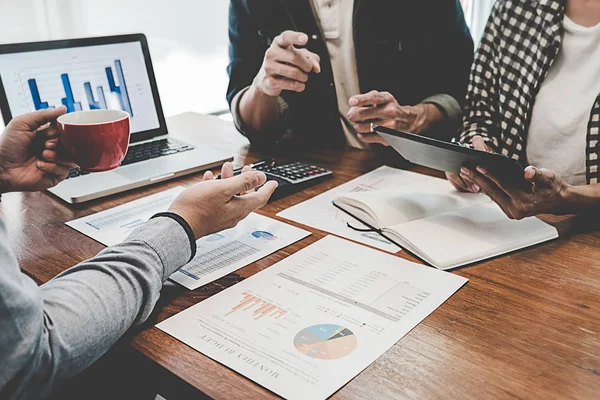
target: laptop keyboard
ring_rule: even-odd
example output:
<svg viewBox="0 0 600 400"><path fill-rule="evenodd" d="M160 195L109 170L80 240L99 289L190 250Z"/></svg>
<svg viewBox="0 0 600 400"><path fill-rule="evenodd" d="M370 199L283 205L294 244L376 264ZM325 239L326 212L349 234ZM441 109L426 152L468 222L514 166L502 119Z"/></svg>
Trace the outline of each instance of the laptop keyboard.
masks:
<svg viewBox="0 0 600 400"><path fill-rule="evenodd" d="M130 146L121 166L128 165L147 160L161 157L183 152L193 150L193 146L168 138L136 145ZM67 179L73 178L89 174L90 173L76 168L70 170Z"/></svg>

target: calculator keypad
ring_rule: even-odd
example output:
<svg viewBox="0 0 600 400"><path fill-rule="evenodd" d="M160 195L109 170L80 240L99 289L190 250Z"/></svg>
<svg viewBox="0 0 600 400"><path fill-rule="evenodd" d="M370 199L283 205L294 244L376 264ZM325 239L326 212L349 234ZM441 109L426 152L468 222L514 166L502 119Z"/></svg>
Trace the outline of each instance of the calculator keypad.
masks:
<svg viewBox="0 0 600 400"><path fill-rule="evenodd" d="M332 172L325 169L297 162L288 164L280 165L262 165L254 168L256 170L261 171L268 175L274 176L287 181L293 184L307 181L333 174Z"/></svg>

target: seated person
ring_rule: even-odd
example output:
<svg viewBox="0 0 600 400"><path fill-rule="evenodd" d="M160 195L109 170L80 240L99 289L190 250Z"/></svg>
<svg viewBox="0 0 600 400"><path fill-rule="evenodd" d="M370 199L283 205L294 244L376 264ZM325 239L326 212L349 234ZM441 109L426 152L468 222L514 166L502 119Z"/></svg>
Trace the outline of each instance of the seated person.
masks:
<svg viewBox="0 0 600 400"><path fill-rule="evenodd" d="M168 213L161 213L133 232L124 243L105 249L95 257L67 270L40 287L20 270L17 260L11 250L4 224L0 218L0 387L0 399L27 398L37 399L45 397L98 359L130 329L143 323L150 315L160 295L162 285L171 274L184 265L195 255L196 239L235 225L251 212L265 204L277 186L276 182L268 182L258 190L242 196L235 195L257 187L266 182L264 173L249 171L233 178L233 166L229 163L223 166L224 180L213 180L210 172L205 174L205 181L187 189L171 205ZM65 112L65 107L39 111L14 118L0 137L0 194L12 191L36 191L54 186L66 177L73 164L57 156L57 129L47 125Z"/></svg>
<svg viewBox="0 0 600 400"><path fill-rule="evenodd" d="M525 178L532 183L532 190L527 192L508 188L483 168L472 170L463 168L459 177L449 174L448 178L458 190L477 192L481 190L491 197L510 218L518 219L539 214L578 214L600 206L599 164L600 104L600 0L547 0L533 1L501 0L496 3L484 34L471 74L467 97L464 125L460 140L480 150L497 152L519 160L522 165L531 165L525 169Z"/></svg>
<svg viewBox="0 0 600 400"><path fill-rule="evenodd" d="M230 4L230 64L228 68L230 80L227 96L238 129L256 144L298 146L306 148L342 146L346 144L359 148L367 148L369 143L382 141L380 137L372 132L372 123L416 133L424 133L448 139L456 133L462 117L461 106L473 57L473 44L459 0L380 1L348 0L232 0Z"/></svg>

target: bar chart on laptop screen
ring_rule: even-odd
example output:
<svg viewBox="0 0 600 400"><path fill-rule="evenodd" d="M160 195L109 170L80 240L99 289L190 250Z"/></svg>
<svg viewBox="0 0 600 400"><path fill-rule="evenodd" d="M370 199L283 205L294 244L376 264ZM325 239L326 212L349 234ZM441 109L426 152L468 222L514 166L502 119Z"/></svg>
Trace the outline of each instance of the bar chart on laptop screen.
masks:
<svg viewBox="0 0 600 400"><path fill-rule="evenodd" d="M117 109L125 111L131 116L131 131L135 132L158 128L159 124L151 88L140 43L121 43L116 44L76 48L49 50L4 55L0 58L2 78L13 115L17 115L31 111L65 106L68 112L104 109Z"/></svg>
<svg viewBox="0 0 600 400"><path fill-rule="evenodd" d="M38 85L38 81L42 82L51 98L61 97L61 104L67 108L67 112L81 111L85 108L90 110L101 109L120 109L129 113L132 118L134 115L121 60L115 60L113 65L105 67L99 63L84 63L70 67L71 73L61 72L59 68L48 68L44 70L35 70L27 69L20 72L21 82L27 82L31 102L36 110L55 107L42 99ZM79 94L86 93L82 98L75 98L72 81L82 87L75 86ZM29 76L35 76L35 78L26 78Z"/></svg>

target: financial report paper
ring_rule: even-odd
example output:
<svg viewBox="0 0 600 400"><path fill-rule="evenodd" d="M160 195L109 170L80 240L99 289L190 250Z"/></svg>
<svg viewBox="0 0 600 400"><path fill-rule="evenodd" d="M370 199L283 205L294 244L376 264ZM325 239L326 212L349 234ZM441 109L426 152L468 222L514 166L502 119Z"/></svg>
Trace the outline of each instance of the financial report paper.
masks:
<svg viewBox="0 0 600 400"><path fill-rule="evenodd" d="M252 213L233 228L198 239L196 256L185 266L170 276L170 280L174 281L192 290L207 284L269 255L310 235L309 232L270 218L254 213ZM101 243L107 246L118 244L125 240L133 230L148 221L154 214L166 211L172 202L185 188L177 187L95 214L68 222L67 225Z"/></svg>
<svg viewBox="0 0 600 400"><path fill-rule="evenodd" d="M384 166L299 204L289 208L277 214L277 216L315 228L393 253L400 251L400 247L375 232L364 232L368 227L339 209L333 205L333 201L341 194L389 189L427 180L435 180L435 178Z"/></svg>
<svg viewBox="0 0 600 400"><path fill-rule="evenodd" d="M330 396L373 362L465 284L467 279L417 264L332 236L328 236L259 273L158 324L158 328L206 355L283 397L290 399L323 399Z"/></svg>

